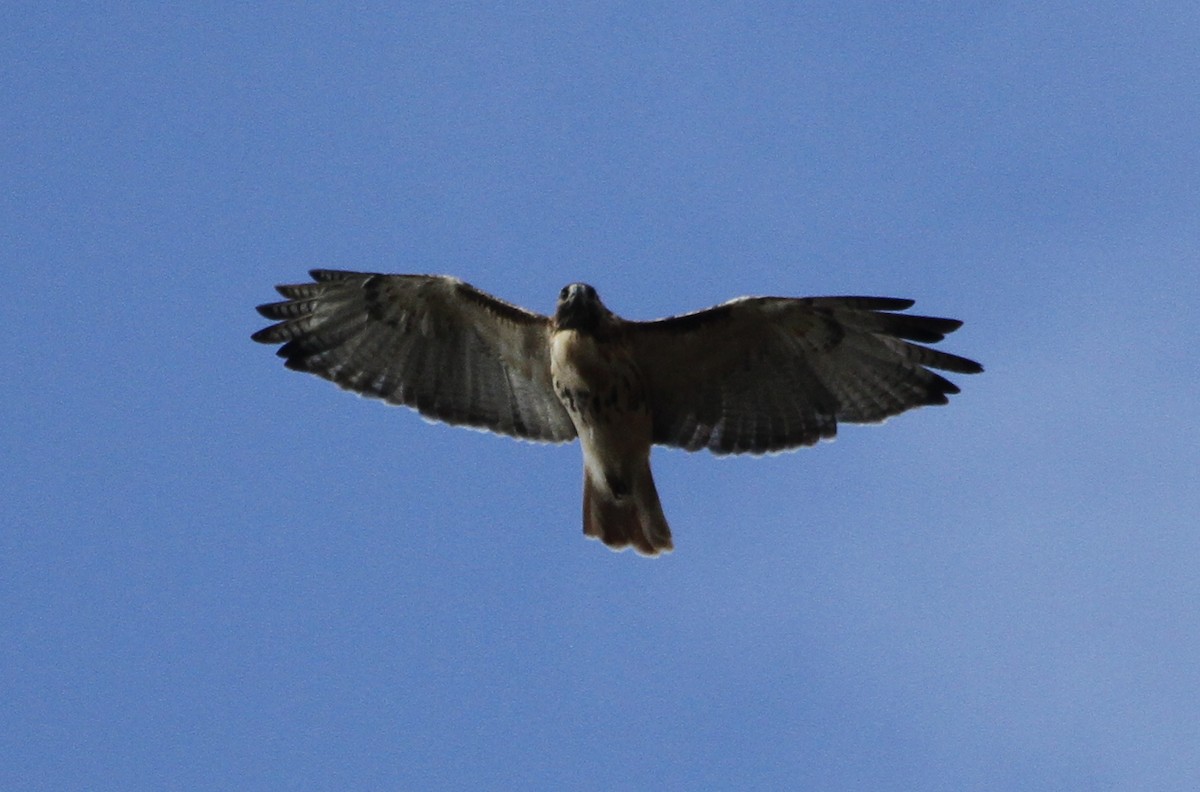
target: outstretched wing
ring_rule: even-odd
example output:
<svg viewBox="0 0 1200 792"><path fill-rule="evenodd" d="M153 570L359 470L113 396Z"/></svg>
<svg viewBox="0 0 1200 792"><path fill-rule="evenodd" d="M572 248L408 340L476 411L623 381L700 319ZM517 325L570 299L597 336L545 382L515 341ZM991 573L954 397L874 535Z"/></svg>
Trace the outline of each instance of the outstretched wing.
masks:
<svg viewBox="0 0 1200 792"><path fill-rule="evenodd" d="M693 451L706 448L716 453L762 453L809 445L835 434L837 422L876 422L921 405L942 404L959 388L930 369L972 374L983 370L979 363L910 342L935 343L962 324L956 320L893 313L911 307L912 300L868 297L774 298L741 298L703 311L651 322L629 322L625 327L645 380L652 413L654 442Z"/></svg>
<svg viewBox="0 0 1200 792"><path fill-rule="evenodd" d="M254 341L283 345L277 352L289 368L313 373L359 393L414 408L427 417L448 423L476 427L529 440L559 442L575 438L574 424L552 390L549 359L550 320L494 298L455 278L423 275L389 275L328 270L312 270L313 283L275 287L287 300L257 307L262 316L280 321L252 335Z"/></svg>

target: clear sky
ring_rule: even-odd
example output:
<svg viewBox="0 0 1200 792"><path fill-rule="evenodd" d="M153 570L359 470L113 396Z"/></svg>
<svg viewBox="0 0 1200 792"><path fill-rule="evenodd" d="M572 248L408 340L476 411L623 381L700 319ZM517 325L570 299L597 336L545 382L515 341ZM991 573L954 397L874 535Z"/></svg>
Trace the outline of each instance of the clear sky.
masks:
<svg viewBox="0 0 1200 792"><path fill-rule="evenodd" d="M1185 790L1200 784L1200 447L1196 405L1200 380L1200 13L1194 3L839 3L786 3L9 4L0 15L0 262L6 281L0 429L0 789L44 790L516 789ZM264 324L252 309L313 266L454 274L510 301L548 313L562 284L587 280L620 315L647 320L749 294L876 294L917 298L919 311L966 320L944 348L987 365L947 407L924 409L793 454L754 459L656 451L657 482L679 549L659 561L611 552L581 536L579 447L533 445L435 424L290 371L248 336Z"/></svg>

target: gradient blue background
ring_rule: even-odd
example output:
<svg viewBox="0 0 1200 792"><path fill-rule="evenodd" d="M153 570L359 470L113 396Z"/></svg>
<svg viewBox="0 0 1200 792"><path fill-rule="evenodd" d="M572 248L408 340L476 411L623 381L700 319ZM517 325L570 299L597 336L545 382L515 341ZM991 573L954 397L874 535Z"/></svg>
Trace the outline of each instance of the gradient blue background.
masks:
<svg viewBox="0 0 1200 792"><path fill-rule="evenodd" d="M1185 790L1200 784L1200 504L1197 486L1200 287L1200 13L1194 3L837 3L180 4L9 4L0 15L0 241L4 274L0 486L0 788L58 790L588 789ZM619 314L647 320L748 294L875 294L916 297L921 311L967 320L945 347L986 363L949 407L921 410L879 427L844 427L836 444L760 460L656 451L655 470L679 550L661 561L614 553L581 538L579 447L536 446L433 424L289 371L248 335L263 324L252 308L313 266L454 274L516 303L548 313L563 283L588 280Z"/></svg>

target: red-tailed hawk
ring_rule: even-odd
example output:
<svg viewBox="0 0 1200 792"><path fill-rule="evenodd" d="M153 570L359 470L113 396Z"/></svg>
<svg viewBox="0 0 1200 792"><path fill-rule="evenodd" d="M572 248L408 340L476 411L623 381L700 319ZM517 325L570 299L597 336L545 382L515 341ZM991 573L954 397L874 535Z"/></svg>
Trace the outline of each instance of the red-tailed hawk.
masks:
<svg viewBox="0 0 1200 792"><path fill-rule="evenodd" d="M959 389L930 368L967 374L983 371L975 361L925 347L961 326L958 320L900 314L913 300L875 297L743 297L702 311L649 322L622 320L604 306L593 287L578 282L561 289L553 318L508 304L452 277L313 270L311 283L275 287L286 300L257 307L262 315L278 322L252 335L255 341L278 345L288 368L314 373L352 391L416 409L425 417L535 441L564 442L580 437L584 464L583 531L615 550L631 546L648 556L674 548L649 467L653 443L720 454L776 452L813 444L835 434L838 422L873 423L921 405L944 404Z"/></svg>

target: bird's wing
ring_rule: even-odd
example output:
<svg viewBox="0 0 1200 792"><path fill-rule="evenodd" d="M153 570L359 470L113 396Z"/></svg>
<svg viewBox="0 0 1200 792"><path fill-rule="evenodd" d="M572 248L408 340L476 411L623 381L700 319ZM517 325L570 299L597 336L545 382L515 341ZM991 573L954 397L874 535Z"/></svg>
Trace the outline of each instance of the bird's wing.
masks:
<svg viewBox="0 0 1200 792"><path fill-rule="evenodd" d="M348 390L414 408L428 418L538 441L561 442L575 438L574 425L552 390L549 359L550 320L490 296L457 279L441 276L379 274L313 269L311 283L275 287L287 300L258 306L260 314L278 322L252 335L254 341L282 345L277 352L291 369L314 373Z"/></svg>
<svg viewBox="0 0 1200 792"><path fill-rule="evenodd" d="M706 448L718 454L774 452L811 444L835 434L837 422L876 422L920 405L942 404L959 388L930 369L967 373L983 371L979 363L913 343L935 343L962 324L956 320L894 313L911 307L912 300L868 297L779 298L754 297L738 299L703 311L650 322L628 322L625 327L646 384L653 418L653 442L693 451Z"/></svg>

